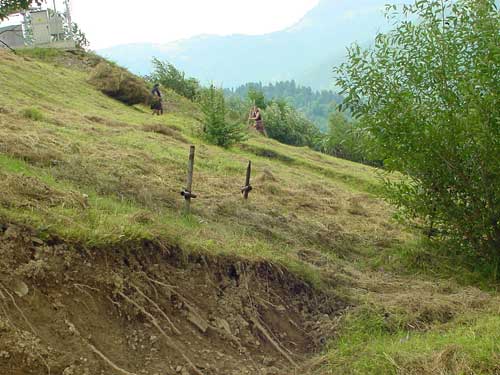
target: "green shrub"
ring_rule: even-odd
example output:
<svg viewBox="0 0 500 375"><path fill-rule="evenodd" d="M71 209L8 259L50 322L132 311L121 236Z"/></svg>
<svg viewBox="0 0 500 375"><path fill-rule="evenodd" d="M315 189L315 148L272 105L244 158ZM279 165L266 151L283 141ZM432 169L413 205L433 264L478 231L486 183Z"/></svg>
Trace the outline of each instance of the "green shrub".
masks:
<svg viewBox="0 0 500 375"><path fill-rule="evenodd" d="M419 0L413 5L400 8L390 5L388 13L394 14L395 20L405 19L391 33L378 35L373 47L368 51L354 45L349 51L348 61L337 70L337 85L342 88L345 99L344 105L357 117L361 119L364 127L369 131L388 169L404 173L405 178L388 183L393 201L417 224L425 223L428 234L454 240L458 244L457 249L478 259L482 258L497 264L500 257L500 98L498 88L500 65L500 46L499 42L500 16L493 0Z"/></svg>
<svg viewBox="0 0 500 375"><path fill-rule="evenodd" d="M185 73L177 69L173 64L154 58L152 62L154 69L153 73L147 77L147 80L152 83L159 83L164 87L168 88L180 95L194 101L201 89L198 81L194 78L186 78Z"/></svg>
<svg viewBox="0 0 500 375"><path fill-rule="evenodd" d="M275 100L268 103L267 107L263 114L264 123L267 132L270 137L286 144L297 146L308 146L314 148L322 136L320 130L310 121L285 101L281 100Z"/></svg>
<svg viewBox="0 0 500 375"><path fill-rule="evenodd" d="M44 116L41 111L36 108L30 107L31 108L26 108L21 111L22 116L28 119L30 119L34 121L42 121L44 118Z"/></svg>
<svg viewBox="0 0 500 375"><path fill-rule="evenodd" d="M117 66L108 62L100 62L93 70L90 75L89 82L103 93L128 105L141 104L147 104L150 99L150 92L146 83L144 80L134 75L125 69Z"/></svg>
<svg viewBox="0 0 500 375"><path fill-rule="evenodd" d="M235 143L243 141L246 137L244 128L242 124L228 122L226 118L226 110L224 94L222 90L216 89L214 85L212 85L207 89L203 90L200 95L199 100L204 117L203 122L204 127L203 128L204 136L207 141L222 147L228 147Z"/></svg>
<svg viewBox="0 0 500 375"><path fill-rule="evenodd" d="M248 99L252 104L256 106L262 110L266 110L268 103L269 105L269 101L267 101L263 92L252 87L249 88L247 95Z"/></svg>
<svg viewBox="0 0 500 375"><path fill-rule="evenodd" d="M370 140L369 135L364 130L361 123L353 119L349 119L343 112L334 112L330 114L329 122L329 126L327 131L322 139L318 149L322 152L341 158L370 165L378 166L382 166L383 162L375 159L376 157L370 154Z"/></svg>

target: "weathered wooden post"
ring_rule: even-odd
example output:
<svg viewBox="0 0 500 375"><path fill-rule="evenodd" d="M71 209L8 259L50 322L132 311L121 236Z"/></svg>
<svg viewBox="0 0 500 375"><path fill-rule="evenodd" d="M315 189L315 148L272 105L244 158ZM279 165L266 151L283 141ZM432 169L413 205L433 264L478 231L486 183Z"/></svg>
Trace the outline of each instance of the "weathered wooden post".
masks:
<svg viewBox="0 0 500 375"><path fill-rule="evenodd" d="M241 190L242 194L244 195L244 199L247 200L250 192L253 188L250 183L251 173L251 161L249 161L247 169L245 185Z"/></svg>
<svg viewBox="0 0 500 375"><path fill-rule="evenodd" d="M181 194L185 199L185 203L184 214L190 214L190 207L191 199L198 197L192 193L192 186L193 178L194 164L195 150L195 146L190 146L190 150L188 166L187 184L186 189L181 192Z"/></svg>

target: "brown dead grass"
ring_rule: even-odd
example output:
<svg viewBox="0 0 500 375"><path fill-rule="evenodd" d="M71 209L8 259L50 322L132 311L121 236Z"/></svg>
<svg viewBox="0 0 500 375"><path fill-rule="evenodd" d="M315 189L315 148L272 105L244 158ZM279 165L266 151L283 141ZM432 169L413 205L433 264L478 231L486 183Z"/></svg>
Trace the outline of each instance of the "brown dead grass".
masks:
<svg viewBox="0 0 500 375"><path fill-rule="evenodd" d="M423 357L409 362L403 358L394 358L395 363L405 363L402 365L396 365L398 375L478 375L477 369L470 368L470 362L466 355L464 354L458 345L451 345L427 358ZM500 374L500 365L495 368L497 369L488 368L487 373L494 375ZM496 354L499 364L500 362L500 355Z"/></svg>
<svg viewBox="0 0 500 375"><path fill-rule="evenodd" d="M180 133L178 128L173 127L161 124L147 124L142 127L142 130L146 132L150 132L160 134L174 139L179 141L183 143L188 143L188 140Z"/></svg>
<svg viewBox="0 0 500 375"><path fill-rule="evenodd" d="M348 284L357 292L355 297L369 304L384 314L389 326L395 330L424 331L431 329L433 325L451 321L456 317L472 311L482 311L495 302L491 294L474 287L461 287L450 281L427 281L385 273L375 272L360 272L354 269L349 269Z"/></svg>
<svg viewBox="0 0 500 375"><path fill-rule="evenodd" d="M0 172L0 190L2 193L0 196L0 205L13 208L29 208L34 209L60 206L78 208L84 208L88 206L87 198L82 194L75 192L58 190L44 183L35 177L29 176L6 174Z"/></svg>
<svg viewBox="0 0 500 375"><path fill-rule="evenodd" d="M133 75L125 69L111 64L107 62L101 61L92 71L89 78L89 82L102 92L107 95L129 105L140 104L147 104L150 99L150 94L146 83L138 77Z"/></svg>
<svg viewBox="0 0 500 375"><path fill-rule="evenodd" d="M39 166L50 166L64 159L64 155L68 150L70 145L54 135L54 132L27 119L19 120L4 124L1 120L2 125L0 128L0 152L16 158L21 159L31 164Z"/></svg>

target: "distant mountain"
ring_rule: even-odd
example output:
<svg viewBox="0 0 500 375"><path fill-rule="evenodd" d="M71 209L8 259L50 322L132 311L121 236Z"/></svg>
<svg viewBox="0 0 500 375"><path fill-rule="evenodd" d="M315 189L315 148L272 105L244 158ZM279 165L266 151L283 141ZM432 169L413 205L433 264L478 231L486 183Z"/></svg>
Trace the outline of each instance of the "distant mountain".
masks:
<svg viewBox="0 0 500 375"><path fill-rule="evenodd" d="M117 46L97 51L102 55L115 61L136 73L145 74L150 73L152 56L168 60L189 75L196 77L205 83L211 81L226 87L234 87L250 81L272 82L295 79L298 83L318 89L333 88L332 66L343 60L346 47L356 40L363 43L373 39L377 31L382 31L386 26L382 11L387 0L321 0L319 4L295 25L282 31L257 36L239 35L224 36L204 35L167 44L133 44Z"/></svg>

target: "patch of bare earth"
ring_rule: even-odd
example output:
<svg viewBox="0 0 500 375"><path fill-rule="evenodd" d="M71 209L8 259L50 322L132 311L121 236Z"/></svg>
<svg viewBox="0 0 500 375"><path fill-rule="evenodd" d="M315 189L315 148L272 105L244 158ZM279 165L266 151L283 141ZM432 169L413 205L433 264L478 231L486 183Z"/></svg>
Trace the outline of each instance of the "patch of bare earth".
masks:
<svg viewBox="0 0 500 375"><path fill-rule="evenodd" d="M153 242L141 242L103 249L88 249L60 242L54 239L42 240L29 229L9 224L0 226L0 375L42 374L63 375L133 374L156 375L179 374L302 374L301 365L321 348L323 320L337 317L345 307L345 303L335 297L316 291L284 269L268 263L245 263L240 260L225 258L210 258L200 255L185 256L177 249Z"/></svg>

